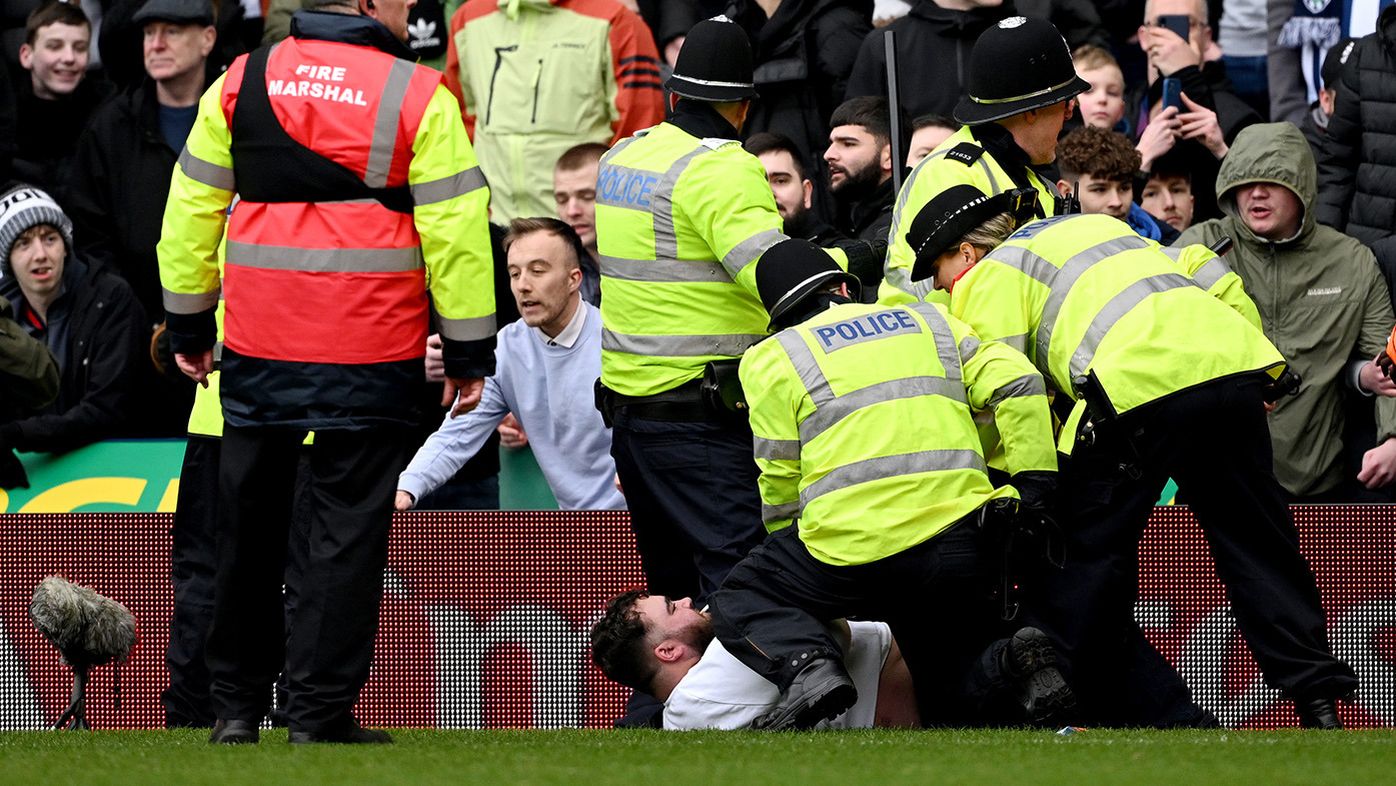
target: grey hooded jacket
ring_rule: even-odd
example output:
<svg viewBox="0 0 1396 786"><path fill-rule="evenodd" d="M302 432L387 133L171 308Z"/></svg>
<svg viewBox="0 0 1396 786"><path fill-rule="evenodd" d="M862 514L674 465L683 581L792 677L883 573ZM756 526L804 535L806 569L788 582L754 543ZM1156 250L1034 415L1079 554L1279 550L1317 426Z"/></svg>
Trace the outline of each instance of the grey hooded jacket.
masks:
<svg viewBox="0 0 1396 786"><path fill-rule="evenodd" d="M1373 358L1382 350L1396 320L1373 253L1358 240L1316 222L1314 211L1317 175L1313 155L1301 131L1289 122L1249 126L1238 135L1219 171L1216 187L1224 217L1199 224L1185 231L1175 245L1210 244L1227 235L1236 243L1226 258L1260 311L1265 333L1304 381L1298 395L1282 399L1269 419L1277 478L1290 494L1306 496L1331 490L1343 481L1342 440L1344 430L1342 394L1344 367L1355 357ZM1238 214L1236 187L1259 182L1278 184L1297 194L1305 208L1300 228L1292 238L1272 242L1254 234ZM1380 398L1376 406L1378 442L1396 435L1396 399Z"/></svg>

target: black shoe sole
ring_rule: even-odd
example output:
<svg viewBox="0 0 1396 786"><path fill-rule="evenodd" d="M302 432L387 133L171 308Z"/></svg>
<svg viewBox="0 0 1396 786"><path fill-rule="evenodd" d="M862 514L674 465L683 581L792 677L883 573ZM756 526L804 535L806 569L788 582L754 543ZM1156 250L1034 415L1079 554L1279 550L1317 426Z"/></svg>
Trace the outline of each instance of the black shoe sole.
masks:
<svg viewBox="0 0 1396 786"><path fill-rule="evenodd" d="M1056 666L1059 659L1047 635L1034 628L1027 628L1014 635L1008 646L1013 672L1018 675L1019 700L1030 722L1044 725L1061 717L1076 707L1074 693Z"/></svg>
<svg viewBox="0 0 1396 786"><path fill-rule="evenodd" d="M753 728L776 731L783 730L807 730L813 728L822 721L834 719L847 710L857 701L857 689L849 682L831 681L821 691L816 693L800 707L792 708L779 715L761 717L753 724Z"/></svg>

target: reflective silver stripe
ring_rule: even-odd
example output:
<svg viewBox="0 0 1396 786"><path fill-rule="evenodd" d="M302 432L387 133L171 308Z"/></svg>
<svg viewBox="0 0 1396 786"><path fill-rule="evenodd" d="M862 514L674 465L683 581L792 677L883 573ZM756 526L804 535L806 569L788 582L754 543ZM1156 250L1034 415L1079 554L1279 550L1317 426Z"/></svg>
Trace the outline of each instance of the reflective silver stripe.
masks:
<svg viewBox="0 0 1396 786"><path fill-rule="evenodd" d="M674 222L672 197L679 177L695 157L711 149L701 145L674 162L664 174L651 199L656 258L678 258L678 244Z"/></svg>
<svg viewBox="0 0 1396 786"><path fill-rule="evenodd" d="M909 269L898 267L888 267L885 275L885 279L889 285L901 291L923 300L934 290L934 281L932 277L916 282L911 282Z"/></svg>
<svg viewBox="0 0 1396 786"><path fill-rule="evenodd" d="M1209 290L1219 282L1223 277L1232 272L1230 268L1221 257L1216 257L1205 263L1193 273L1192 277L1196 283L1204 289Z"/></svg>
<svg viewBox="0 0 1396 786"><path fill-rule="evenodd" d="M1026 334L1019 334L1017 335L1002 337L996 340L1011 347L1021 353L1026 355L1028 343L1028 338Z"/></svg>
<svg viewBox="0 0 1396 786"><path fill-rule="evenodd" d="M754 83L748 82L733 82L727 81L707 80L676 74L672 74L670 78L698 85L709 86L742 88L755 89Z"/></svg>
<svg viewBox="0 0 1396 786"><path fill-rule="evenodd" d="M603 349L647 356L693 357L704 356L736 357L765 336L756 334L708 335L638 335L619 333L603 328L602 343Z"/></svg>
<svg viewBox="0 0 1396 786"><path fill-rule="evenodd" d="M1036 335L1036 354L1040 368L1046 365L1053 327L1061 308L1075 283L1095 264L1119 253L1151 247L1151 243L1135 235L1114 238L1083 250L1070 258L1059 268L1037 254L1020 246L998 247L986 257L1007 265L1048 286L1050 291L1040 319Z"/></svg>
<svg viewBox="0 0 1396 786"><path fill-rule="evenodd" d="M953 378L922 376L888 380L836 396L808 346L796 331L783 331L777 335L777 340L785 351L816 408L814 412L799 424L801 443L808 443L853 412L863 408L887 401L931 395L943 396L962 403L966 401L965 391L958 378L959 368L958 363L952 366L955 373ZM940 335L936 337L939 350Z"/></svg>
<svg viewBox="0 0 1396 786"><path fill-rule="evenodd" d="M961 362L965 363L972 359L977 352L981 342L979 339L973 336L967 336L960 341L958 349Z"/></svg>
<svg viewBox="0 0 1396 786"><path fill-rule="evenodd" d="M776 229L770 229L758 233L742 241L723 257L722 264L734 280L743 268L754 260L758 258L767 250L779 242L789 239L784 233Z"/></svg>
<svg viewBox="0 0 1396 786"><path fill-rule="evenodd" d="M1196 281L1184 275L1172 273L1153 276L1136 281L1110 299L1094 317L1081 342L1072 357L1070 367L1072 377L1084 374L1089 368L1100 342L1114 325L1135 307L1151 295L1183 287L1196 286Z"/></svg>
<svg viewBox="0 0 1396 786"><path fill-rule="evenodd" d="M880 457L857 462L836 468L801 491L800 502L802 507L823 495L872 481L927 472L955 470L968 470L987 471L982 457L974 450L946 449Z"/></svg>
<svg viewBox="0 0 1396 786"><path fill-rule="evenodd" d="M938 356L945 370L946 377L957 382L962 381L961 360L950 325L933 305L925 303L916 303L907 307L919 314L926 321L935 341Z"/></svg>
<svg viewBox="0 0 1396 786"><path fill-rule="evenodd" d="M1020 377L998 388L988 401L988 406L993 407L1005 399L1013 397L1021 397L1037 395L1046 395L1046 389L1045 382L1042 376L1038 374L1029 374Z"/></svg>
<svg viewBox="0 0 1396 786"><path fill-rule="evenodd" d="M445 178L409 186L415 205L424 205L448 200L471 192L486 186L486 180L479 167L475 166Z"/></svg>
<svg viewBox="0 0 1396 786"><path fill-rule="evenodd" d="M1182 249L1178 248L1164 246L1160 246L1159 250L1163 253L1168 256L1176 262L1181 261L1182 253Z"/></svg>
<svg viewBox="0 0 1396 786"><path fill-rule="evenodd" d="M638 260L604 256L600 260L600 271L603 276L615 279L646 282L669 283L731 283L732 279L718 261L664 259L656 260Z"/></svg>
<svg viewBox="0 0 1396 786"><path fill-rule="evenodd" d="M484 317L457 319L440 318L440 334L445 339L456 341L472 341L490 338L496 334L496 317L492 314Z"/></svg>
<svg viewBox="0 0 1396 786"><path fill-rule="evenodd" d="M778 460L799 460L801 453L801 444L799 440L787 440L769 439L761 437L753 437L754 456L759 459Z"/></svg>
<svg viewBox="0 0 1396 786"><path fill-rule="evenodd" d="M822 403L816 400L817 409L799 424L801 442L808 443L855 411L889 401L927 396L941 396L962 403L967 403L966 393L962 383L941 377L919 376L883 381L830 399Z"/></svg>
<svg viewBox="0 0 1396 786"><path fill-rule="evenodd" d="M220 166L204 160L193 155L186 146L182 149L178 161L179 166L187 177L205 185L215 188L228 191L235 191L236 187L234 171L230 168Z"/></svg>
<svg viewBox="0 0 1396 786"><path fill-rule="evenodd" d="M229 241L227 245L227 264L266 269L324 272L374 273L412 271L424 267L420 248L359 249L329 249L284 247Z"/></svg>
<svg viewBox="0 0 1396 786"><path fill-rule="evenodd" d="M801 506L800 502L796 501L777 505L762 504L762 515L763 523L770 523L776 521L793 518L799 514Z"/></svg>
<svg viewBox="0 0 1396 786"><path fill-rule="evenodd" d="M178 293L162 288L162 298L164 307L167 312L174 314L196 314L215 308L220 300L221 287L212 291L203 293Z"/></svg>
<svg viewBox="0 0 1396 786"><path fill-rule="evenodd" d="M401 109L416 66L406 60L395 58L380 96L364 179L365 184L372 188L385 188L395 150Z"/></svg>

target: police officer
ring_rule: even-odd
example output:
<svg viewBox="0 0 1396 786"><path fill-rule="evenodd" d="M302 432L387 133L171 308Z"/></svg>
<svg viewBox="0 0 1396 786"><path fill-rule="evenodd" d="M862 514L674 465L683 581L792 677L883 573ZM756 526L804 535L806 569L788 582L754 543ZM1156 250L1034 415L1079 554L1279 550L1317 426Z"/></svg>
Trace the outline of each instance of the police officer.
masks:
<svg viewBox="0 0 1396 786"><path fill-rule="evenodd" d="M206 653L217 720L211 743L255 743L273 680L284 667L288 680L287 716L290 742L389 743L387 733L362 729L350 713L369 674L377 626L395 478L409 456L428 322L427 283L441 320L447 393L458 413L474 406L493 367L494 321L486 191L454 100L437 71L421 66L405 43L410 0L319 0L316 10L295 13L290 39L240 58L207 90L174 174L158 251L169 333L180 369L202 383L213 369L214 314L221 298L217 250L227 225L226 266L221 284L226 310L220 384L225 425L220 453L219 534L213 617ZM289 636L284 632L281 590L298 454L308 428L317 434L309 458L312 508L302 586Z"/></svg>
<svg viewBox="0 0 1396 786"><path fill-rule="evenodd" d="M1075 96L1091 88L1076 73L1067 44L1053 25L1044 19L1013 16L999 22L981 35L971 51L967 89L954 110L955 120L965 125L917 165L900 192L893 216L886 275L878 294L881 303L901 303L924 299L933 292L927 282L913 282L909 276L914 254L905 237L912 221L932 198L955 184L970 184L989 195L1021 187L1038 190L1037 216L1052 216L1064 211L1054 183L1059 179L1054 166L1057 141L1063 124L1072 114Z"/></svg>
<svg viewBox="0 0 1396 786"><path fill-rule="evenodd" d="M731 653L785 692L783 700L757 726L805 728L845 710L857 695L820 620L853 615L888 621L914 677L923 720L932 726L1021 721L1024 709L1032 720L1045 721L1071 703L1071 692L1054 667L1055 657L1043 633L1029 628L997 642L986 553L981 549L986 510L1012 510L1019 491L990 484L971 413L990 410L997 416L1014 480L1036 493L1051 489L1057 464L1043 379L1020 354L997 342L984 342L937 303L890 307L855 303L857 282L806 241L792 241L771 250L757 271L757 283L777 334L746 351L740 367L759 463L763 519L773 534L734 569L710 603L716 634ZM995 716L996 695L1012 691L1022 703L1015 717Z"/></svg>
<svg viewBox="0 0 1396 786"><path fill-rule="evenodd" d="M1036 221L1009 235L1008 225L989 218L968 231L933 221L908 238L919 254L917 275L950 292L950 311L984 336L1015 344L1031 358L1063 406L1059 449L1071 457L1063 463L1061 498L1067 569L1039 577L1030 616L1056 641L1091 722L1103 725L1175 725L1204 722L1185 693L1161 684L1130 684L1127 669L1152 669L1135 648L1144 640L1132 616L1138 581L1137 547L1152 507L1169 476L1174 479L1201 523L1242 633L1269 683L1293 699L1304 726L1338 726L1333 699L1350 695L1357 685L1353 671L1330 653L1315 579L1302 554L1284 494L1273 473L1265 405L1289 382L1282 356L1247 315L1207 293L1154 243L1140 238L1126 225L1105 215L1072 215ZM953 215L985 196L966 187L943 195L925 208L932 215Z"/></svg>
<svg viewBox="0 0 1396 786"><path fill-rule="evenodd" d="M732 566L763 538L750 431L744 420L706 404L700 382L710 361L732 361L766 334L766 318L754 284L757 262L769 248L787 239L762 164L735 141L755 93L750 46L743 30L720 16L693 27L667 86L676 98L672 119L618 143L602 159L598 175L596 222L602 282L603 352L598 404L613 424L613 455L627 501L650 593L702 599L716 589Z"/></svg>

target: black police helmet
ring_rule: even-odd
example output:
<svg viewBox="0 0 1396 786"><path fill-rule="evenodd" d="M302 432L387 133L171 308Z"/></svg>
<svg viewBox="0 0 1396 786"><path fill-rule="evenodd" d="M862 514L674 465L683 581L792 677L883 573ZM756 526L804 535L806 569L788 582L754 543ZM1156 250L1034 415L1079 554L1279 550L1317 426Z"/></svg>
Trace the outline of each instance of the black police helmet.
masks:
<svg viewBox="0 0 1396 786"><path fill-rule="evenodd" d="M1044 19L1015 16L1004 19L980 35L971 52L967 89L954 109L954 119L967 125L981 124L1062 102L1091 88L1089 83L1079 77L1074 67L1068 45L1054 26Z"/></svg>
<svg viewBox="0 0 1396 786"><path fill-rule="evenodd" d="M812 243L801 239L788 239L773 246L764 253L757 264L755 276L758 291L763 305L771 316L770 328L775 329L781 324L781 318L795 310L811 294L823 291L840 282L848 283L851 297L857 298L860 288L859 279L839 268L829 254Z"/></svg>
<svg viewBox="0 0 1396 786"><path fill-rule="evenodd" d="M973 185L960 184L943 191L935 197L915 216L907 233L907 242L915 254L911 275L912 281L919 281L935 276L937 260L942 254L956 246L965 235L993 217L1005 212L1013 214L1016 225L1021 225L1032 219L1037 203L1037 191L1031 188L1016 189L988 196Z"/></svg>
<svg viewBox="0 0 1396 786"><path fill-rule="evenodd" d="M688 32L671 76L664 83L669 91L682 97L710 102L732 102L755 97L753 56L747 35L743 29L722 15L698 23Z"/></svg>

